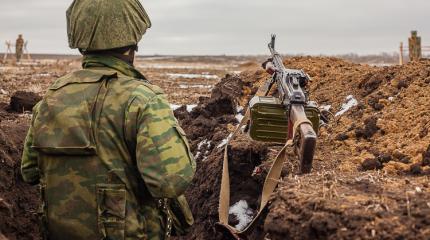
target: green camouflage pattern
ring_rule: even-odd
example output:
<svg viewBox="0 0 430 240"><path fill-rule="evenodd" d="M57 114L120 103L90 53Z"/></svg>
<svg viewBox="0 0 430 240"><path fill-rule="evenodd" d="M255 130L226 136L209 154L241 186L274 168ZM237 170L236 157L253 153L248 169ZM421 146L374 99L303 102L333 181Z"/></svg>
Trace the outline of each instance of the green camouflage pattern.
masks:
<svg viewBox="0 0 430 240"><path fill-rule="evenodd" d="M19 35L19 36L16 41L15 48L15 52L16 58L18 62L21 60L23 53L24 45L25 43L23 37L22 39L22 35Z"/></svg>
<svg viewBox="0 0 430 240"><path fill-rule="evenodd" d="M70 48L77 48L91 51L98 50L103 50L135 45L141 40L147 29L151 27L151 22L144 8L138 0L120 0L115 1L109 0L74 0L68 9L66 14L67 18L67 29Z"/></svg>
<svg viewBox="0 0 430 240"><path fill-rule="evenodd" d="M60 78L52 84L41 102L36 105L33 111L32 123L25 142L21 169L24 180L31 183L40 182L43 205L40 210L42 224L49 239L167 239L171 233L183 234L194 221L183 194L195 174L195 164L184 132L178 123L161 89L148 83L140 73L132 67L113 57L86 56L84 60L83 69Z"/></svg>

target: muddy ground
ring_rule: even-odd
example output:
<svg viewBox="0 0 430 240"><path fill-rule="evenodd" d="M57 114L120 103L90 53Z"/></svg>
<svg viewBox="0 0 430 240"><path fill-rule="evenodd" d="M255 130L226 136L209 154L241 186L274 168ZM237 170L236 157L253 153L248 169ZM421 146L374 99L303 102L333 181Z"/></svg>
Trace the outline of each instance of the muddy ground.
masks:
<svg viewBox="0 0 430 240"><path fill-rule="evenodd" d="M335 120L321 129L313 172L307 175L297 175L297 161L292 152L288 152L282 179L267 212L249 239L430 239L430 133L430 61L423 61L402 66L378 67L356 64L333 58L296 57L284 60L287 67L304 69L313 79L310 85L311 98L337 115ZM236 58L197 58L156 58L139 60L137 65L153 82L166 90L177 117L187 133L198 164L196 177L186 194L196 219L196 223L191 232L184 239L224 239L215 229L217 214L223 143L238 123L249 99L269 76L260 70L256 59ZM23 104L14 104L18 98L11 102L11 98L18 90L42 95L47 85L57 77L79 67L79 62L71 60L44 61L22 65L6 64L0 66L0 97L2 109L0 116L0 232L10 239L35 239L38 234L35 215L37 202L37 189L23 183L19 175L19 160L30 114ZM241 134L232 143L229 150L232 187L232 205L243 207L242 215L232 210L231 225L241 226L254 214L258 205L260 190L270 164L280 147L251 141L246 134ZM23 93L15 95L36 100L37 96Z"/></svg>

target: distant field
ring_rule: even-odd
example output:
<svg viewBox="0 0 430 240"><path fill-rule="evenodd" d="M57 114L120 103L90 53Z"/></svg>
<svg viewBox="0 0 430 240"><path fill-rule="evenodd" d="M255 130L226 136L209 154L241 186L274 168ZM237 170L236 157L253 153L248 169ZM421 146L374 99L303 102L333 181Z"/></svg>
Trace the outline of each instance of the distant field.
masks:
<svg viewBox="0 0 430 240"><path fill-rule="evenodd" d="M360 55L353 53L337 55L329 56L327 57L334 57L346 60L351 62L358 63L376 65L391 65L399 63L399 57L398 53L394 52L392 53L385 53L366 55ZM221 61L227 58L231 60L235 60L252 59L258 61L262 61L269 56L263 55L256 55L230 56L226 55L208 56L193 56L157 55L139 55L138 58L141 59L162 60L167 59L174 59L179 62L182 61L198 60L199 61ZM79 59L81 56L77 54L76 55L60 54L31 54L32 59ZM285 54L286 57L302 56L300 55L295 55ZM0 61L3 60L4 53L0 53ZM408 57L406 54L404 57L406 62L408 61ZM430 55L424 55L424 58L430 58Z"/></svg>

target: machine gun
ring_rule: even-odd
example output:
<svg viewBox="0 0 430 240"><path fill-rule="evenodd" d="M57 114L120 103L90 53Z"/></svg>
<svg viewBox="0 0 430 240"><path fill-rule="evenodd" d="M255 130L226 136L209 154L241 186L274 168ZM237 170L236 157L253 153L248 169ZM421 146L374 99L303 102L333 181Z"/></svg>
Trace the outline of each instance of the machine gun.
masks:
<svg viewBox="0 0 430 240"><path fill-rule="evenodd" d="M269 47L272 57L262 65L272 76L270 80L258 90L257 94L251 99L247 113L233 134L228 139L224 151L223 166L221 184L219 206L219 221L217 224L217 229L225 234L226 239L246 239L246 235L250 233L265 210L272 194L277 186L281 173L287 147L294 147L300 161L300 173L309 173L312 168L312 163L316 145L318 131L320 123L320 111L315 103L309 100L306 93L302 88L310 81L310 77L301 70L286 69L283 64L282 57L275 51L275 42L276 38L273 34ZM273 162L264 182L259 210L249 225L244 229L239 230L229 225L230 189L228 146L231 141L246 125L250 119L249 134L253 140L279 143L285 145ZM267 96L275 83L277 86L277 97L271 96Z"/></svg>
<svg viewBox="0 0 430 240"><path fill-rule="evenodd" d="M308 173L311 171L320 121L320 112L316 104L309 100L304 88L311 79L303 70L287 69L284 65L281 55L275 49L276 36L272 34L272 39L268 46L271 53L271 58L262 65L268 73L272 74L272 77L267 84L266 96L256 96L251 100L249 105L251 114L250 131L250 135L254 140L268 142L284 143L288 142L295 147L295 151L299 158L301 173ZM267 94L275 83L277 86L277 97L267 96Z"/></svg>

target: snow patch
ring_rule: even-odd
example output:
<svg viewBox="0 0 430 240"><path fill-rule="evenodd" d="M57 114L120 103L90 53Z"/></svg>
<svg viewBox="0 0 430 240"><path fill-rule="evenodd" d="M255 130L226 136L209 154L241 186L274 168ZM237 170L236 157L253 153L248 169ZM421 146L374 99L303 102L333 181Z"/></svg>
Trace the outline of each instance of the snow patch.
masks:
<svg viewBox="0 0 430 240"><path fill-rule="evenodd" d="M31 77L49 77L52 75L49 73L37 73L39 74L35 74Z"/></svg>
<svg viewBox="0 0 430 240"><path fill-rule="evenodd" d="M208 145L209 144L210 146L210 141L209 141L206 139L204 139L204 140L199 143L198 142L197 148L198 150L202 150L201 149L204 145Z"/></svg>
<svg viewBox="0 0 430 240"><path fill-rule="evenodd" d="M196 88L207 88L209 89L213 87L214 86L208 85L192 85L180 84L179 87L181 89Z"/></svg>
<svg viewBox="0 0 430 240"><path fill-rule="evenodd" d="M171 104L170 105L171 109L174 111L181 107L183 105Z"/></svg>
<svg viewBox="0 0 430 240"><path fill-rule="evenodd" d="M189 104L191 105L186 105L186 108L188 112L190 112L198 105L194 104ZM170 104L171 109L174 111L181 107L182 106L184 105Z"/></svg>
<svg viewBox="0 0 430 240"><path fill-rule="evenodd" d="M222 140L222 141L217 147L217 148L221 148L226 145L233 135L231 132L227 138Z"/></svg>
<svg viewBox="0 0 430 240"><path fill-rule="evenodd" d="M241 230L239 231L244 230L247 225L252 221L253 217L253 213L252 209L250 209L246 200L241 200L232 206L231 206L228 213L234 215L239 222L235 227L236 229Z"/></svg>
<svg viewBox="0 0 430 240"><path fill-rule="evenodd" d="M321 105L320 108L321 110L330 111L330 109L333 107L330 105Z"/></svg>
<svg viewBox="0 0 430 240"><path fill-rule="evenodd" d="M190 104L192 105L187 105L187 107L186 107L188 112L190 112L196 107L198 106L195 104Z"/></svg>
<svg viewBox="0 0 430 240"><path fill-rule="evenodd" d="M245 109L241 106L239 105L237 106L236 107L236 111L237 113L235 117L238 121L239 122L241 122L244 117L244 116L241 112Z"/></svg>
<svg viewBox="0 0 430 240"><path fill-rule="evenodd" d="M238 121L239 123L243 120L244 116L243 115L239 113L239 115L238 113L235 117Z"/></svg>
<svg viewBox="0 0 430 240"><path fill-rule="evenodd" d="M343 104L340 111L335 114L335 116L338 116L342 115L348 111L353 107L358 105L358 101L355 99L353 95L350 95L346 97L346 103Z"/></svg>
<svg viewBox="0 0 430 240"><path fill-rule="evenodd" d="M170 73L165 74L170 78L175 79L180 78L193 79L197 78L212 79L217 80L220 78L216 75L206 74L188 74Z"/></svg>
<svg viewBox="0 0 430 240"><path fill-rule="evenodd" d="M170 64L168 63L164 64L160 63L156 63L152 64L147 63L145 64L141 64L137 65L138 68L151 69L179 69L196 70L196 69L200 70L204 70L208 69L213 70L222 70L226 71L230 69L229 68L233 67L234 68L238 67L238 65L229 65L205 64L198 64L192 63L180 65L176 64Z"/></svg>
<svg viewBox="0 0 430 240"><path fill-rule="evenodd" d="M203 155L203 160L201 161L206 161L207 159L208 153L209 155L209 150L207 149L210 149L211 145L212 142L210 140L204 139L204 140L199 143L198 143L197 147L197 151L198 151L195 158L196 159L201 156L201 155ZM202 154L201 153L202 147L206 145L207 146L206 149L206 151Z"/></svg>

